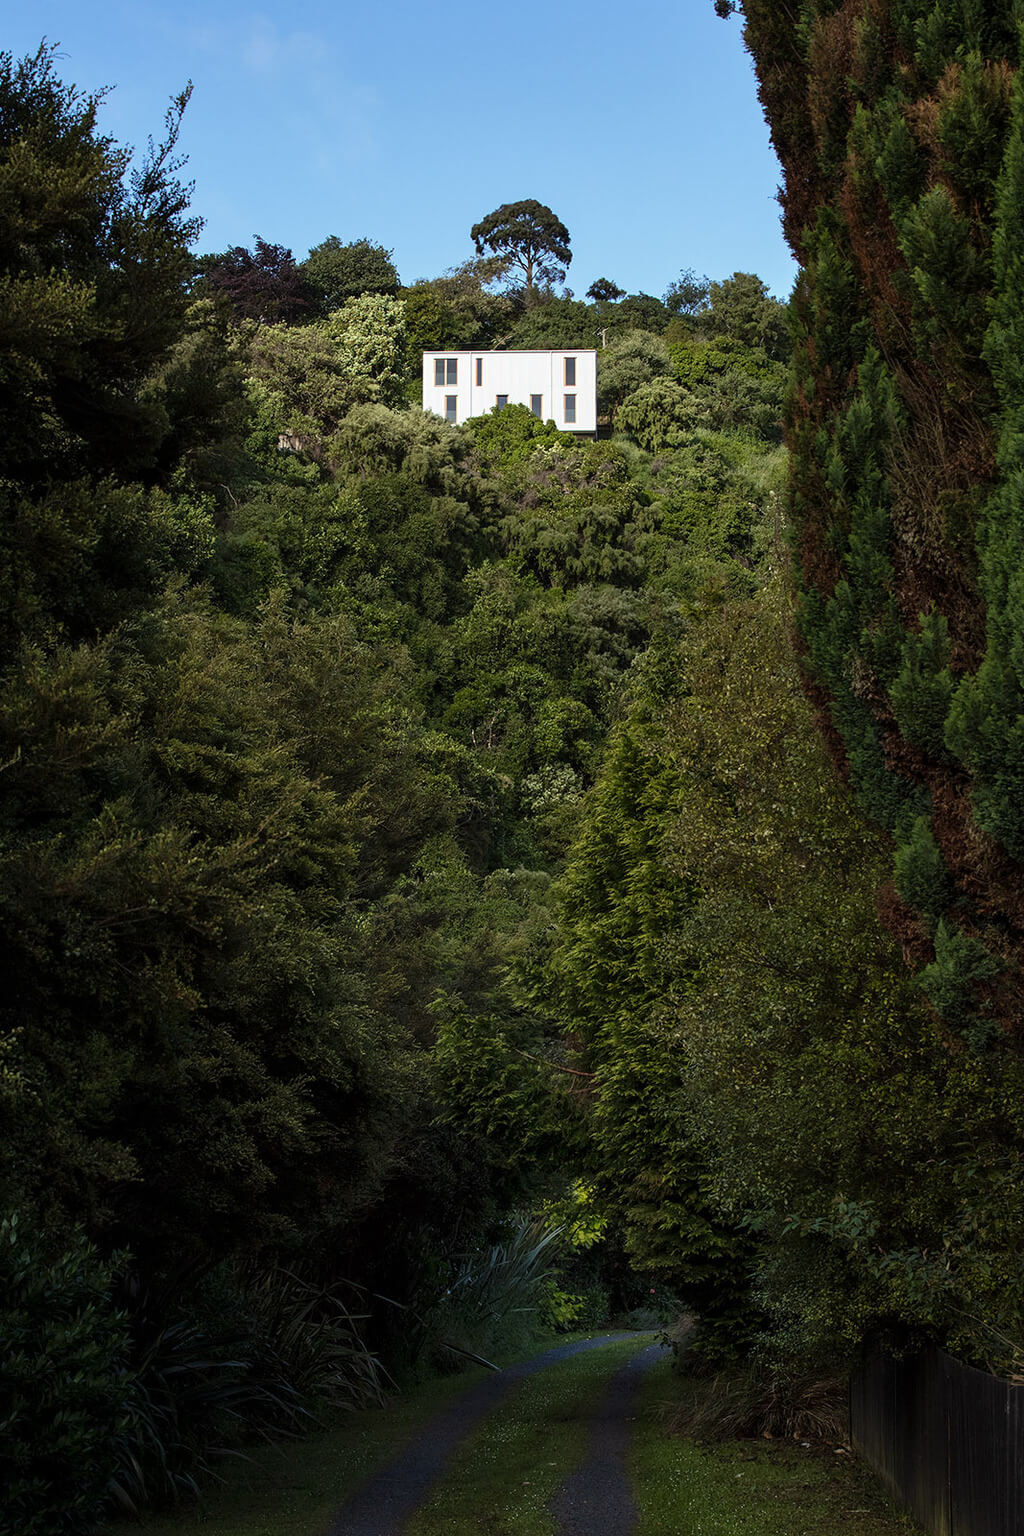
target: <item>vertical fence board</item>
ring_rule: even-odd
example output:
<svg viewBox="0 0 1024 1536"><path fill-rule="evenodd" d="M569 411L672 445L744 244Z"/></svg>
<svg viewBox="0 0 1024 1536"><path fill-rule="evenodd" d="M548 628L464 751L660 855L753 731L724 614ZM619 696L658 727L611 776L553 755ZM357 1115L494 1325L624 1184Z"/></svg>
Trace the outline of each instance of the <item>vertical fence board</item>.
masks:
<svg viewBox="0 0 1024 1536"><path fill-rule="evenodd" d="M935 1536L951 1536L949 1487L947 1473L947 1418L940 1363L936 1351L900 1360L897 1364L895 1403L896 1485L922 1525Z"/></svg>
<svg viewBox="0 0 1024 1536"><path fill-rule="evenodd" d="M936 1349L898 1361L873 1348L851 1380L851 1433L854 1445L932 1536L1021 1536L1024 1531L1024 1388L963 1365Z"/></svg>
<svg viewBox="0 0 1024 1536"><path fill-rule="evenodd" d="M1024 1531L1024 1389L1017 1387L1008 1394L1007 1433L1010 1451L1007 1457L1006 1478L1006 1496L1008 1515L1008 1528L1018 1532Z"/></svg>
<svg viewBox="0 0 1024 1536"><path fill-rule="evenodd" d="M894 1361L881 1350L874 1349L866 1357L860 1369L851 1376L850 1416L852 1436L855 1447L869 1464L890 1484L895 1483L894 1448Z"/></svg>

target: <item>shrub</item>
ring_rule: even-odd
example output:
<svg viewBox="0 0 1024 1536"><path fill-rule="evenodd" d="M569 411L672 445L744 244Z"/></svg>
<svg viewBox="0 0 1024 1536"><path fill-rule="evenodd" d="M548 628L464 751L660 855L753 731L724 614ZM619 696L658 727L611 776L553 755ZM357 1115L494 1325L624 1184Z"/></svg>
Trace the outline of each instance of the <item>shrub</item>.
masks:
<svg viewBox="0 0 1024 1536"><path fill-rule="evenodd" d="M224 1341L211 1339L200 1322L187 1315L163 1322L150 1314L148 1294L142 1293L131 1320L133 1336L131 1390L110 1488L111 1499L133 1515L148 1506L173 1504L199 1495L201 1481L211 1475L213 1460L230 1452L240 1438L252 1398L248 1361L234 1357Z"/></svg>
<svg viewBox="0 0 1024 1536"><path fill-rule="evenodd" d="M739 1438L783 1438L814 1442L838 1442L847 1438L846 1419L847 1386L845 1378L834 1373L768 1374L754 1370L738 1370L716 1375L697 1384L673 1417L672 1429L700 1441Z"/></svg>
<svg viewBox="0 0 1024 1536"><path fill-rule="evenodd" d="M23 1231L15 1214L0 1221L0 1332L3 1338L3 1365L0 1374L0 1529L23 1536L87 1536L100 1517L117 1456L117 1440L125 1424L130 1385L126 1364L126 1324L109 1296L116 1261L105 1265L85 1238L78 1238L61 1253L52 1257L38 1238Z"/></svg>
<svg viewBox="0 0 1024 1536"><path fill-rule="evenodd" d="M428 1334L440 1361L450 1365L450 1356L480 1358L481 1351L500 1352L525 1347L545 1325L550 1326L549 1302L553 1251L562 1235L562 1228L546 1226L543 1222L523 1221L504 1242L471 1254L455 1265L446 1289L426 1320Z"/></svg>
<svg viewBox="0 0 1024 1536"><path fill-rule="evenodd" d="M217 1460L257 1434L272 1438L308 1430L317 1411L360 1407L382 1402L384 1372L359 1336L358 1322L332 1288L315 1285L279 1266L246 1269L224 1264L205 1274L194 1289L182 1291L174 1280L161 1291L137 1287L132 1298L132 1388L111 1492L128 1512L196 1496Z"/></svg>
<svg viewBox="0 0 1024 1536"><path fill-rule="evenodd" d="M247 1348L251 1363L252 1416L271 1427L276 1423L288 1427L291 1401L307 1412L318 1408L347 1410L382 1404L387 1374L361 1337L359 1324L367 1320L365 1314L352 1314L334 1287L317 1285L284 1268L276 1267L258 1272L249 1279L244 1293L251 1334Z"/></svg>

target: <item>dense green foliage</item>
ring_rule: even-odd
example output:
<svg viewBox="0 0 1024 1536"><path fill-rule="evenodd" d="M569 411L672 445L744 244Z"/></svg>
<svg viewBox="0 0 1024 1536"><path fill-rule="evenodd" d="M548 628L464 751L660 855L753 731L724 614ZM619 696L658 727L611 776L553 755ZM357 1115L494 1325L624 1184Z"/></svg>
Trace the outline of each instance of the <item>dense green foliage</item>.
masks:
<svg viewBox="0 0 1024 1536"><path fill-rule="evenodd" d="M1007 1362L1020 1335L1020 1061L1015 1055L953 1052L878 918L874 897L889 860L884 838L867 832L849 794L834 778L787 642L785 605L774 584L752 600L721 604L648 671L604 765L563 880L552 974L581 1064L591 1067L600 1172L622 1207L630 1247L649 1267L696 1277L694 1250L710 1257L702 1313L733 1344L759 1334L761 1351L775 1363L852 1351L869 1327L936 1334L974 1357Z"/></svg>
<svg viewBox="0 0 1024 1536"><path fill-rule="evenodd" d="M0 1009L1 1206L46 1235L37 1262L92 1364L76 1378L108 1393L82 1529L111 1484L136 1504L191 1487L230 1415L269 1434L314 1405L360 1402L378 1390L376 1351L397 1371L511 1335L520 1303L561 1325L655 1289L700 1313L705 1361L757 1349L774 1361L850 1351L867 1328L928 1335L1005 1366L1022 1339L1021 1057L1013 1045L1018 952L1016 471L1018 90L1006 27L927 22L910 7L805 7L801 25L751 0L746 23L789 182L788 227L807 264L794 304L788 413L794 558L784 525L781 431L791 339L782 308L753 273L709 281L684 270L661 299L598 283L585 302L550 290L570 237L542 204L507 205L474 230L478 259L402 289L385 247L331 235L301 264L269 242L199 260L173 153L184 95L143 167L98 133L95 101L59 84L50 53L0 67L0 272L8 319L0 384L11 418L0 489L0 956L9 985ZM579 440L515 406L457 427L417 408L422 349L598 345L602 437ZM35 1512L61 1488L61 1468L16 1484ZM108 1298L116 1252L129 1332ZM531 1220L566 1226L562 1253ZM27 1340L37 1297L16 1302Z"/></svg>
<svg viewBox="0 0 1024 1536"><path fill-rule="evenodd" d="M1015 598L1020 126L1018 34L1013 7L807 3L790 9L748 0L741 8L771 130L786 173L785 228L804 268L792 303L793 365L787 405L791 512L804 681L833 758L883 839L866 830L826 770L785 644L786 606L762 596L751 609L727 600L644 678L591 800L567 870L555 956L570 989L566 1025L595 986L580 1061L591 1059L608 1171L684 1190L689 1175L714 1219L736 1221L750 1242L750 1278L772 1354L849 1348L867 1327L925 1331L978 1360L1013 1366L1021 1354L1020 1053L1019 628ZM669 361L618 403L616 423L653 451L686 439L688 456L724 429L765 430L789 344L771 304L746 275L706 286L687 273L665 299L680 316L666 331ZM643 1248L664 1205L629 1213L634 1247ZM621 1093L631 1067L640 1081L661 1081L668 1104ZM629 1140L659 1152L642 1165ZM899 946L882 939L879 913Z"/></svg>
<svg viewBox="0 0 1024 1536"><path fill-rule="evenodd" d="M187 91L169 109L164 141L130 174L128 156L94 131L99 97L83 95L53 78L48 52L42 51L18 63L0 54L0 186L3 190L3 219L0 228L0 282L4 308L3 364L0 373L0 407L5 425L0 461L6 491L24 482L35 487L50 476L103 472L148 475L171 424L159 387L142 387L183 331L191 260L187 247L200 226L188 216L188 194L175 179L174 147Z"/></svg>
<svg viewBox="0 0 1024 1536"><path fill-rule="evenodd" d="M4 1530L31 1536L87 1536L96 1526L116 1464L118 1440L127 1427L130 1389L126 1370L127 1342L124 1319L115 1310L109 1294L111 1274L81 1238L54 1261L38 1238L23 1231L15 1218L0 1220L0 1335L3 1339L3 1370L0 1374L0 1520Z"/></svg>
<svg viewBox="0 0 1024 1536"><path fill-rule="evenodd" d="M339 308L348 300L366 294L394 296L399 288L398 275L393 262L393 253L365 238L346 243L333 234L311 250L301 269L317 312L326 315Z"/></svg>

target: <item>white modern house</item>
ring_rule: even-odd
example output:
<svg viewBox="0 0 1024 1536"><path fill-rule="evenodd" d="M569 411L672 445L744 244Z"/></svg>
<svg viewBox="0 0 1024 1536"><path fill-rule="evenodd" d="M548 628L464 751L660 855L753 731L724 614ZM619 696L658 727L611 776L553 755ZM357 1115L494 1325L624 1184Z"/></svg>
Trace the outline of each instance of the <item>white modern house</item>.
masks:
<svg viewBox="0 0 1024 1536"><path fill-rule="evenodd" d="M513 403L525 405L540 419L553 421L558 428L579 435L596 435L597 426L596 397L596 349L566 349L545 351L439 351L423 352L422 407L456 424Z"/></svg>

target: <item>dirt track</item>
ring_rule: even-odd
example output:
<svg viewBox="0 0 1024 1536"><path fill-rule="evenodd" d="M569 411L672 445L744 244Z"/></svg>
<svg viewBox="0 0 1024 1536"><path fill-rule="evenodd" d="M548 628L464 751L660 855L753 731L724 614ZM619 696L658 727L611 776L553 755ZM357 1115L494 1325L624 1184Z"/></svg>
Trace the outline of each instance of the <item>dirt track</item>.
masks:
<svg viewBox="0 0 1024 1536"><path fill-rule="evenodd" d="M408 1447L356 1491L338 1513L326 1536L398 1536L422 1503L464 1439L520 1382L583 1351L596 1349L629 1335L608 1334L561 1346L478 1382L435 1418ZM560 1490L551 1506L561 1536L627 1536L635 1521L635 1509L624 1462L630 1433L629 1413L642 1372L663 1354L660 1345L643 1346L638 1336L638 1354L614 1374L593 1418L585 1460Z"/></svg>

